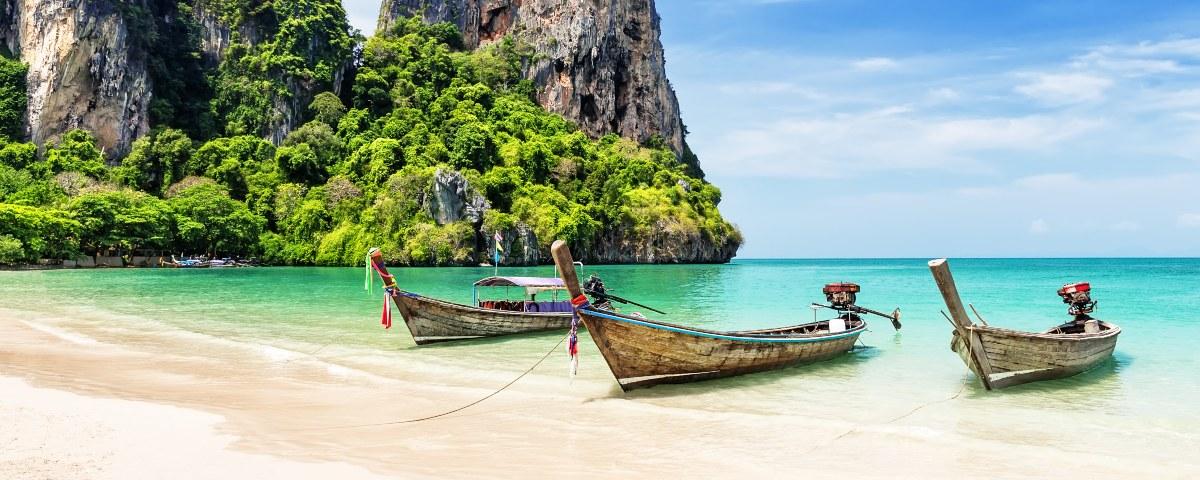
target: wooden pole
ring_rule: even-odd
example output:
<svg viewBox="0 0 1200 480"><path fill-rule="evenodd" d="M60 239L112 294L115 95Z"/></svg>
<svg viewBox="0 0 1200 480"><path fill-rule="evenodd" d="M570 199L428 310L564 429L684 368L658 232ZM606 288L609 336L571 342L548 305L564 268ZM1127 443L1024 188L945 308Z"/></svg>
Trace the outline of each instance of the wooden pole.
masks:
<svg viewBox="0 0 1200 480"><path fill-rule="evenodd" d="M582 292L574 266L573 258L569 249L565 241L561 240L555 240L551 247L551 252L555 262L559 275L562 279L572 298L578 297Z"/></svg>
<svg viewBox="0 0 1200 480"><path fill-rule="evenodd" d="M943 258L929 261L928 264L937 285L949 310L950 315L955 324L960 328L960 333L966 334L965 330L973 324L966 313L950 271L947 259Z"/></svg>
<svg viewBox="0 0 1200 480"><path fill-rule="evenodd" d="M968 348L968 358L972 359L977 373L986 390L992 390L990 379L991 369L978 334L974 329L973 324L965 311L952 276L947 259L943 258L929 261L928 265L943 297L957 331L963 343L963 348Z"/></svg>

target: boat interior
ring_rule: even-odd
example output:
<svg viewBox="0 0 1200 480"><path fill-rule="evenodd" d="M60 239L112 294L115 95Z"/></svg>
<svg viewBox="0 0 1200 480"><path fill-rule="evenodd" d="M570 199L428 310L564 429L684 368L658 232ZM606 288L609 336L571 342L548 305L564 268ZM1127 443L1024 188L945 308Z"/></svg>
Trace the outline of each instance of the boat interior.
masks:
<svg viewBox="0 0 1200 480"><path fill-rule="evenodd" d="M750 336L805 336L834 334L863 327L865 323L857 314L847 313L833 319L786 327L751 330L731 331L717 331L652 320L648 319L637 314L625 314L616 312L610 309L598 309L592 307L595 311L610 315L615 315L633 320L671 326L700 332L727 335ZM842 328L838 328L838 322Z"/></svg>
<svg viewBox="0 0 1200 480"><path fill-rule="evenodd" d="M569 301L565 300L557 301L506 300L484 300L477 303L480 308L515 312L536 313L568 313L572 311L572 307Z"/></svg>
<svg viewBox="0 0 1200 480"><path fill-rule="evenodd" d="M1057 326L1045 332L1051 334L1081 334L1085 333L1085 324L1084 320L1077 320ZM1112 325L1102 321L1097 321L1097 325L1099 328L1099 332L1103 332L1113 329Z"/></svg>
<svg viewBox="0 0 1200 480"><path fill-rule="evenodd" d="M838 333L857 328L864 325L864 320L856 314L846 313L836 318L788 327L733 332L738 334L761 335L806 335ZM841 322L841 329L835 324Z"/></svg>

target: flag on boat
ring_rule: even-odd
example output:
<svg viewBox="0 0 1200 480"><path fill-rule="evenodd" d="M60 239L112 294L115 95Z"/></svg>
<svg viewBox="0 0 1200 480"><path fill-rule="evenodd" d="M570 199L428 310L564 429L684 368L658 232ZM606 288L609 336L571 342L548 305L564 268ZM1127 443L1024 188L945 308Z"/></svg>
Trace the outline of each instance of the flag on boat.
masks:
<svg viewBox="0 0 1200 480"><path fill-rule="evenodd" d="M494 235L495 244L494 259L494 264L498 266L500 262L500 256L503 251L501 243L503 239L501 234L498 230Z"/></svg>

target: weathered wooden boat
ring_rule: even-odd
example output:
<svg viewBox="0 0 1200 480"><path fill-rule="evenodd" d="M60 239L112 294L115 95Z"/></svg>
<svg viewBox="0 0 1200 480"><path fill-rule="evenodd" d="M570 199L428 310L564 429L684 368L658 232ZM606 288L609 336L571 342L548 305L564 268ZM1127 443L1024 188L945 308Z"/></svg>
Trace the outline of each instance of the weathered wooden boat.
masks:
<svg viewBox="0 0 1200 480"><path fill-rule="evenodd" d="M990 326L979 316L980 324L973 323L967 315L957 291L946 258L929 261L929 267L945 301L954 330L952 334L951 348L976 375L986 389L991 390L1036 381L1063 378L1092 369L1111 357L1121 330L1117 325L1094 319L1089 316L1096 303L1090 299L1090 284L1082 283L1065 285L1059 292L1075 319L1041 333L1018 331Z"/></svg>
<svg viewBox="0 0 1200 480"><path fill-rule="evenodd" d="M666 383L681 383L765 371L829 359L851 350L867 323L850 311L835 319L779 328L741 331L714 331L657 321L587 305L576 311L624 391ZM573 299L582 296L569 249L561 239L553 244L552 253L561 275Z"/></svg>
<svg viewBox="0 0 1200 480"><path fill-rule="evenodd" d="M379 249L371 249L370 258L373 267L383 280L386 291L403 318L408 329L417 345L541 331L568 329L571 318L571 309L569 300L558 300L557 294L565 290L561 279L530 277L487 277L474 284L473 305L465 305L424 296L400 289L388 272ZM528 297L514 301L496 300L480 300L478 293L478 287L517 287ZM553 298L547 301L535 300L538 293L550 293Z"/></svg>

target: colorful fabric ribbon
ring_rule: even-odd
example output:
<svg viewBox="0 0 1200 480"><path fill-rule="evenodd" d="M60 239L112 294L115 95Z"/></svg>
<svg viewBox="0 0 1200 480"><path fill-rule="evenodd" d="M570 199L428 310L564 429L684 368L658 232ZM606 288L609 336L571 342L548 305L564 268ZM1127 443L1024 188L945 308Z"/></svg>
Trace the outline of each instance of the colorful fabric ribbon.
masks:
<svg viewBox="0 0 1200 480"><path fill-rule="evenodd" d="M364 279L364 290L369 292L373 284L373 280L371 272L372 266L371 254L368 252L366 255L364 267L365 278Z"/></svg>
<svg viewBox="0 0 1200 480"><path fill-rule="evenodd" d="M387 288L384 292L382 316L381 319L381 323L387 330L392 326L392 318L390 298L392 295L392 288Z"/></svg>
<svg viewBox="0 0 1200 480"><path fill-rule="evenodd" d="M580 320L579 314L579 310L591 306L585 294L581 294L571 300L571 303L573 307L572 318L568 335L568 341L567 350L570 358L569 369L571 378L576 375L578 367L578 340L577 333Z"/></svg>
<svg viewBox="0 0 1200 480"><path fill-rule="evenodd" d="M384 284L384 302L381 317L381 324L388 330L392 325L392 318L390 298L395 295L396 289L393 275L385 273L381 261L378 265L372 260L370 251L366 257L364 287L368 292L373 286L373 275L371 275L371 270L375 270L380 276Z"/></svg>

